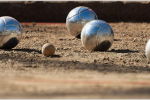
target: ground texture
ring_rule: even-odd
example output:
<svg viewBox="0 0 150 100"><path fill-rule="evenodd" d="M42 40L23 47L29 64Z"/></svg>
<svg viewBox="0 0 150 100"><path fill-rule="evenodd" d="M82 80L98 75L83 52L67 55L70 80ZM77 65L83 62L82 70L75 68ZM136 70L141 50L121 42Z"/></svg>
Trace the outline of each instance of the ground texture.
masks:
<svg viewBox="0 0 150 100"><path fill-rule="evenodd" d="M77 39L70 35L68 33L66 29L65 24L38 24L34 23L28 24L23 24L24 31L21 38L20 43L16 47L11 50L0 50L0 80L1 78L0 87L0 98L139 98L150 98L150 67L144 54L145 45L147 41L150 37L150 23L128 23L120 22L118 23L108 23L112 26L115 36L114 42L111 48L106 52L89 52L83 47L80 39ZM48 42L52 44L56 47L56 51L54 57L44 57L41 53L41 49L42 45Z"/></svg>

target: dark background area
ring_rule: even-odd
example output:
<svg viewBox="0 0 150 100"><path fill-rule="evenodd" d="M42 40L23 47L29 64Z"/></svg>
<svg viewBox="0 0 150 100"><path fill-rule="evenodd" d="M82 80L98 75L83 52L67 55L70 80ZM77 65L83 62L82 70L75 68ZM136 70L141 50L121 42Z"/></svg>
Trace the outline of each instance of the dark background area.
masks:
<svg viewBox="0 0 150 100"><path fill-rule="evenodd" d="M65 22L67 16L70 10L78 6L85 6L89 7L95 11L99 18L108 22L121 22L119 21L128 22L150 22L150 2L107 2L98 1L96 2L77 2L73 1L67 2L44 2L38 1L40 2L1 2L0 5L0 16L11 16L22 22Z"/></svg>

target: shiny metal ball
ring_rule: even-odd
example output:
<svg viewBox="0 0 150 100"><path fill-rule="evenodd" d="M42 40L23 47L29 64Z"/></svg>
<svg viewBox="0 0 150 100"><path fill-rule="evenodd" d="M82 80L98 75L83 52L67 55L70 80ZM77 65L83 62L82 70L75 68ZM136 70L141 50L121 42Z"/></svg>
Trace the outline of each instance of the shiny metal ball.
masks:
<svg viewBox="0 0 150 100"><path fill-rule="evenodd" d="M148 61L150 61L150 39L149 39L146 44L145 49L145 54L147 58Z"/></svg>
<svg viewBox="0 0 150 100"><path fill-rule="evenodd" d="M111 26L104 21L102 20L95 20L88 22L83 28L81 34L81 41L83 45L87 50L92 51L107 51L111 46L113 42L114 38L114 34L112 29Z"/></svg>
<svg viewBox="0 0 150 100"><path fill-rule="evenodd" d="M21 33L22 33L22 28L20 23L14 18L7 16L2 16L4 17L0 17L0 48L3 49L10 49L16 46L19 42Z"/></svg>
<svg viewBox="0 0 150 100"><path fill-rule="evenodd" d="M80 7L77 7L71 10L68 15L66 19L66 26L69 33L74 36L78 38L80 38L81 31L84 25L88 22L95 19L98 19L96 13L91 9L87 7L82 6L78 6Z"/></svg>

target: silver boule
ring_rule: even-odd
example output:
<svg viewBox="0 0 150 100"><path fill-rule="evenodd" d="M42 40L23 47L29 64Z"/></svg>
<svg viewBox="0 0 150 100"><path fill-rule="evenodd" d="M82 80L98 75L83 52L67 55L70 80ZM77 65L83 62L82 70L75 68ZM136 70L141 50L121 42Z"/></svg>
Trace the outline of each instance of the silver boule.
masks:
<svg viewBox="0 0 150 100"><path fill-rule="evenodd" d="M4 17L0 17L0 48L5 49L10 49L16 46L19 42L21 33L22 33L22 28L20 23L14 18L7 16L2 16Z"/></svg>
<svg viewBox="0 0 150 100"><path fill-rule="evenodd" d="M148 61L149 63L150 59L150 39L149 39L146 44L145 49L145 54Z"/></svg>
<svg viewBox="0 0 150 100"><path fill-rule="evenodd" d="M80 34L83 27L86 23L92 20L97 19L98 19L98 18L95 12L91 9L87 7L82 6L78 6L80 7L77 7L71 10L68 15L66 19L66 26L69 33L74 36L78 38L80 38Z"/></svg>
<svg viewBox="0 0 150 100"><path fill-rule="evenodd" d="M83 45L87 50L92 51L107 51L111 46L113 42L114 38L114 34L112 29L111 26L104 21L102 20L95 20L88 22L83 28L81 34L81 41Z"/></svg>

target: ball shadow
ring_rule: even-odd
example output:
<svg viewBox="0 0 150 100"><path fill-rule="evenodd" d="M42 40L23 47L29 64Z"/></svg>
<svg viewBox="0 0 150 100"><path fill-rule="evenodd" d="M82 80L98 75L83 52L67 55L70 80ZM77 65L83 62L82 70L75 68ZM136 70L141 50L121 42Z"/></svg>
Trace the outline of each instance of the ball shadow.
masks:
<svg viewBox="0 0 150 100"><path fill-rule="evenodd" d="M11 49L11 50L24 52L30 53L31 52L41 53L41 51L40 50L32 49L25 48L21 49Z"/></svg>
<svg viewBox="0 0 150 100"><path fill-rule="evenodd" d="M107 52L109 52L122 53L138 53L140 51L135 50L123 49L119 49L117 50L113 49Z"/></svg>
<svg viewBox="0 0 150 100"><path fill-rule="evenodd" d="M56 55L52 55L51 58L60 58L62 56L58 55L54 54Z"/></svg>
<svg viewBox="0 0 150 100"><path fill-rule="evenodd" d="M114 41L121 41L121 39L114 39Z"/></svg>

